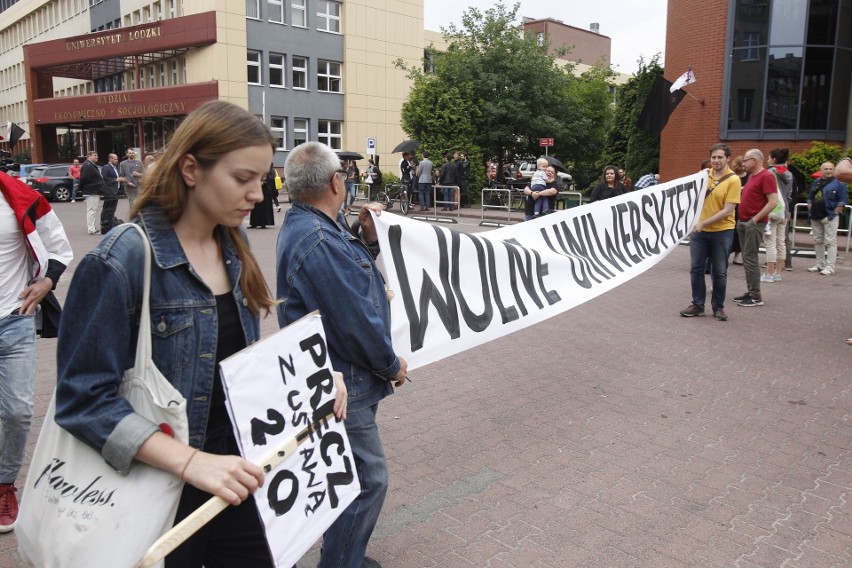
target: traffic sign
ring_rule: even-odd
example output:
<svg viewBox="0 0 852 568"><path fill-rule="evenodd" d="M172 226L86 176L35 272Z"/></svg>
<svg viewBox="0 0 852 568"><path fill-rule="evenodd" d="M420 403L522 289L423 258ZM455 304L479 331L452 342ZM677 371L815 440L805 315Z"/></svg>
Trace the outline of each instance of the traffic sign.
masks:
<svg viewBox="0 0 852 568"><path fill-rule="evenodd" d="M554 144L554 139L552 138L540 138L539 142L541 147L552 147Z"/></svg>
<svg viewBox="0 0 852 568"><path fill-rule="evenodd" d="M372 137L368 137L366 140L366 153L372 155L376 154L377 143L376 138Z"/></svg>

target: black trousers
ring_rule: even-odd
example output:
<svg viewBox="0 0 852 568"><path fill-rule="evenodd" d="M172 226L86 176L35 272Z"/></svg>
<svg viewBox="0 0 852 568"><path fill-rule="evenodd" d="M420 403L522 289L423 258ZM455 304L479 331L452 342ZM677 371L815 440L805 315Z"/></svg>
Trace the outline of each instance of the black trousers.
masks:
<svg viewBox="0 0 852 568"><path fill-rule="evenodd" d="M165 568L236 568L234 567L273 568L273 564L263 528L254 500L252 495L237 507L229 506L165 558ZM217 429L215 433L208 432L203 451L221 455L239 455L238 446L229 425ZM187 484L182 493L175 519L175 525L210 499L211 495Z"/></svg>
<svg viewBox="0 0 852 568"><path fill-rule="evenodd" d="M110 195L104 194L104 201L100 220L102 233L106 232L113 227L115 219L115 214L117 207L118 199L118 195Z"/></svg>

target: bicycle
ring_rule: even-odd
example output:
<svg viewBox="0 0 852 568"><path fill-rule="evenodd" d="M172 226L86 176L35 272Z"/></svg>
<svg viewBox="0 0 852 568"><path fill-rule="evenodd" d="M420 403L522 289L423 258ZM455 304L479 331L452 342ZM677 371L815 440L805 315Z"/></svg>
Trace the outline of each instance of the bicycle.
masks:
<svg viewBox="0 0 852 568"><path fill-rule="evenodd" d="M377 193L374 200L382 205L384 210L391 210L395 201L399 201L401 210L404 215L408 214L411 204L408 185L404 183L394 183L385 185L384 190Z"/></svg>

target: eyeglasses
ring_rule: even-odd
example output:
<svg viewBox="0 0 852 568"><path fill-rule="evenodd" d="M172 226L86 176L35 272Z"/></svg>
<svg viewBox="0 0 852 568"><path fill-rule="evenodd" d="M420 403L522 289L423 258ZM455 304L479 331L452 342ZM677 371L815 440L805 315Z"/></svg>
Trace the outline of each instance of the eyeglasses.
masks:
<svg viewBox="0 0 852 568"><path fill-rule="evenodd" d="M750 161L756 161L756 158L750 157L742 160L743 163Z"/></svg>
<svg viewBox="0 0 852 568"><path fill-rule="evenodd" d="M335 171L335 173L340 175L345 179L347 176L348 178L348 171L343 169L340 169Z"/></svg>

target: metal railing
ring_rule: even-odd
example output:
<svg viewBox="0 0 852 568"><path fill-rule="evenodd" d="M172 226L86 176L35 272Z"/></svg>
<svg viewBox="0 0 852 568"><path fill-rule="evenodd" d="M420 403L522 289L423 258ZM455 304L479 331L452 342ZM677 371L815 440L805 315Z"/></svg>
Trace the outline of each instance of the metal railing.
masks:
<svg viewBox="0 0 852 568"><path fill-rule="evenodd" d="M562 203L562 209L566 209L575 206L579 206L583 204L583 196L582 192L576 191L559 191L556 197L555 209L559 209L559 204ZM575 197L578 203L575 205L568 205L568 201L574 199Z"/></svg>
<svg viewBox="0 0 852 568"><path fill-rule="evenodd" d="M837 233L839 235L845 233L847 238L846 243L845 252L849 253L850 245L850 239L852 239L852 205L844 205L844 210L846 214L846 228L838 228ZM791 248L795 245L795 241L797 226L798 213L801 208L807 212L807 203L797 203L794 208L792 221L791 242ZM807 227L801 227L802 230L809 228ZM805 217L807 220L807 215Z"/></svg>
<svg viewBox="0 0 852 568"><path fill-rule="evenodd" d="M485 211L496 210L506 211L506 224L511 223L512 203L512 195L513 189L507 186L496 186L482 188L481 192L482 197L480 226L502 226L503 223L485 219Z"/></svg>

